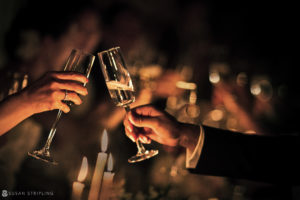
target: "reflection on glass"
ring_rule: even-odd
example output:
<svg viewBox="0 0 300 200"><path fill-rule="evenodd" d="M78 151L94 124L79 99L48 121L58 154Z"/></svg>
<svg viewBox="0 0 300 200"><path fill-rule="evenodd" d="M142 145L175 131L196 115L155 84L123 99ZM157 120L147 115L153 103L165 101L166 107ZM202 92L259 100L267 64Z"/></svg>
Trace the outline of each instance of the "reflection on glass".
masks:
<svg viewBox="0 0 300 200"><path fill-rule="evenodd" d="M83 74L88 78L92 68L95 57L93 55L85 53L79 50L77 50L73 49L68 59L64 68L64 71L75 71ZM57 162L53 160L53 159L50 154L50 146L52 142L52 140L56 132L56 129L59 121L62 114L62 110L59 110L56 118L52 126L47 140L43 148L32 152L28 152L28 155L46 162L54 164L57 164ZM73 102L69 101L65 102L70 106L72 106Z"/></svg>
<svg viewBox="0 0 300 200"><path fill-rule="evenodd" d="M121 52L120 47L117 47L97 53L100 61L101 67L106 83L109 92L112 99L114 103L118 106L124 107L127 112L131 111L129 105L135 101L134 89L131 78L126 66L123 56ZM146 150L139 140L137 138L136 143L138 150L136 155L128 159L128 162L132 163L142 161L150 158L158 154L158 150Z"/></svg>

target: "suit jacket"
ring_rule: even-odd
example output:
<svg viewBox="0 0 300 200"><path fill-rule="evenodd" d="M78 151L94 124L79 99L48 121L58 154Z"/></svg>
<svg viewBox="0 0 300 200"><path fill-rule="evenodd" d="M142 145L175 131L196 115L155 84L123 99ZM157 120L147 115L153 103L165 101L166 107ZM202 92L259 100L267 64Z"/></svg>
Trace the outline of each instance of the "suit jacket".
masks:
<svg viewBox="0 0 300 200"><path fill-rule="evenodd" d="M250 135L204 126L203 126L205 133L204 145L199 160L195 169L190 169L191 172L205 175L222 176L241 179L245 179L257 181L273 183L283 185L299 185L300 181L300 136L296 135L265 136L257 135Z"/></svg>

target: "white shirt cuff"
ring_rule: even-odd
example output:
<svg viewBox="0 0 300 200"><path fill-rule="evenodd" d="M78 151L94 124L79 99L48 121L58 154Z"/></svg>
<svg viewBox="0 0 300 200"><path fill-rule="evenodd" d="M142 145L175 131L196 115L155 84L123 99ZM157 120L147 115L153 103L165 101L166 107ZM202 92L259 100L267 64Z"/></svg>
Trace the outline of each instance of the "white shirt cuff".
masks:
<svg viewBox="0 0 300 200"><path fill-rule="evenodd" d="M196 146L194 150L192 151L191 151L187 149L186 152L186 168L196 168L197 164L201 154L204 142L204 130L202 126L200 124L200 133L198 141Z"/></svg>

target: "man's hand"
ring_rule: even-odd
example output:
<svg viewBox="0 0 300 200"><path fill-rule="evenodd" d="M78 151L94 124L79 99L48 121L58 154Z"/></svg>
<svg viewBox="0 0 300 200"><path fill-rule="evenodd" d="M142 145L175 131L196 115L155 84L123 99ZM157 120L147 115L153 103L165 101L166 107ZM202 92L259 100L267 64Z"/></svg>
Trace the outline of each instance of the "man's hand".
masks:
<svg viewBox="0 0 300 200"><path fill-rule="evenodd" d="M125 131L127 136L133 141L139 138L143 143L149 143L153 140L159 143L170 146L177 146L179 145L188 148L194 149L197 143L197 141L200 132L199 127L194 125L181 123L176 120L176 119L166 112L158 109L151 105L144 105L132 109L126 116L124 120Z"/></svg>

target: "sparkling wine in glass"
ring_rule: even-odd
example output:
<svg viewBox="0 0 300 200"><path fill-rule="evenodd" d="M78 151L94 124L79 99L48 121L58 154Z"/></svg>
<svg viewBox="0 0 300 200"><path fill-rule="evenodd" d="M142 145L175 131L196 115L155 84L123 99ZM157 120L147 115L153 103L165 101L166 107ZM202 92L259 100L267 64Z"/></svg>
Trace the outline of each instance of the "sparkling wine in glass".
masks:
<svg viewBox="0 0 300 200"><path fill-rule="evenodd" d="M108 50L103 51L98 53L99 58L101 67L106 83L108 90L113 101L117 105L125 108L126 112L130 111L129 105L135 101L134 89L131 78L126 66L120 47L115 47ZM138 150L137 154L128 159L128 162L131 163L139 162L152 157L158 154L158 150L146 150L139 140L137 138L136 142Z"/></svg>
<svg viewBox="0 0 300 200"><path fill-rule="evenodd" d="M88 78L92 68L95 57L95 56L92 55L76 49L73 49L70 54L65 65L64 70L65 71L73 71L78 72L83 74ZM28 152L28 155L46 162L54 164L58 163L51 157L50 152L50 146L52 142L52 140L56 132L56 129L62 113L60 109L52 126L46 142L43 148L39 150L36 150L32 152ZM71 107L74 103L70 101L65 101L63 100L67 105Z"/></svg>

